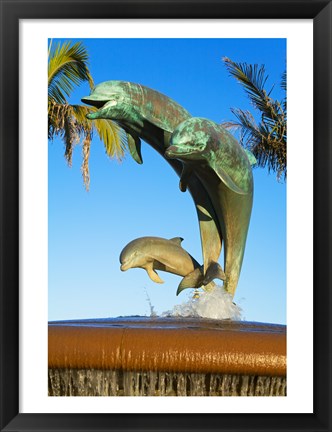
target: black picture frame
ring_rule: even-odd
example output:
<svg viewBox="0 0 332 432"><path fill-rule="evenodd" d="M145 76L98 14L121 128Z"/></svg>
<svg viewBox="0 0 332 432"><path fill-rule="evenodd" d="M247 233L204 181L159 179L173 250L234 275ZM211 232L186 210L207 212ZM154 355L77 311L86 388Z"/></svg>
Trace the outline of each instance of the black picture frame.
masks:
<svg viewBox="0 0 332 432"><path fill-rule="evenodd" d="M309 0L199 0L157 0L153 2L144 0L69 0L64 2L52 0L0 0L1 28L1 92L1 144L0 149L1 177L1 233L0 246L1 268L1 290L0 307L1 329L0 431L210 431L214 430L227 431L331 431L331 323L331 226L330 219L332 150L331 146L332 130L332 81L332 6L331 1ZM19 19L84 19L88 18L182 18L203 19L213 18L236 19L313 19L314 23L314 414L101 414L19 414L19 180ZM305 126L305 111L303 115Z"/></svg>

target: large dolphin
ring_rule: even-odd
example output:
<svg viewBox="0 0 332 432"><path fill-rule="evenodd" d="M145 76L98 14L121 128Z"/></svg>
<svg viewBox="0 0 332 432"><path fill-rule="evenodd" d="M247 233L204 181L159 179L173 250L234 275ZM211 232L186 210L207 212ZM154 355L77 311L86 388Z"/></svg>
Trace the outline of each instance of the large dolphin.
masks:
<svg viewBox="0 0 332 432"><path fill-rule="evenodd" d="M98 111L88 114L89 119L107 119L115 121L126 131L128 138L128 147L133 157L138 163L142 163L140 139L142 139L153 147L165 159L165 151L169 146L170 137L177 125L191 117L190 113L172 99L150 88L137 84L124 81L107 81L96 86L92 91L91 95L84 97L82 101L98 108ZM202 246L204 269L206 269L206 265L217 262L220 255L222 242L221 231L218 226L217 217L206 189L199 178L194 174L187 180L187 186L193 198L198 216ZM180 177L183 170L182 161L166 159ZM221 269L215 268L217 274L221 274Z"/></svg>
<svg viewBox="0 0 332 432"><path fill-rule="evenodd" d="M125 271L131 268L142 268L146 270L151 280L157 283L164 283L155 270L160 270L175 274L184 277L179 285L177 295L185 288L198 288L202 286L204 277L202 266L181 246L183 239L179 237L168 239L157 237L142 237L132 241L125 246L120 255L121 270ZM212 290L216 285L212 282L203 287L207 291ZM224 275L220 275L224 279Z"/></svg>
<svg viewBox="0 0 332 432"><path fill-rule="evenodd" d="M224 270L226 277L224 287L233 297L237 286L242 264L253 201L253 179L251 165L247 154L234 137L221 126L212 121L201 118L190 118L181 123L174 131L170 142L170 146L166 151L166 157L181 160L184 164L184 168L180 182L180 189L184 191L193 173L197 176L204 186L210 198L217 215L218 223L224 242Z"/></svg>

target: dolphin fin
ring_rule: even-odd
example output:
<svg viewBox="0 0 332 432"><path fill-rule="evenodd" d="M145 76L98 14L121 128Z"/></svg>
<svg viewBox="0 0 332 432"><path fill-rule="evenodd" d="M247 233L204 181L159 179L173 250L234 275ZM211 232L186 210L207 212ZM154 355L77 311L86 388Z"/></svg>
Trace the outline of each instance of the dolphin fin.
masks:
<svg viewBox="0 0 332 432"><path fill-rule="evenodd" d="M225 185L234 192L242 195L246 194L246 192L238 186L236 184L231 178L227 172L223 169L222 168L218 168L216 171L216 172L218 176Z"/></svg>
<svg viewBox="0 0 332 432"><path fill-rule="evenodd" d="M222 280L223 282L226 278L225 274L220 265L216 262L212 262L209 266L206 272L205 277L203 281L203 285L207 285L216 278Z"/></svg>
<svg viewBox="0 0 332 432"><path fill-rule="evenodd" d="M188 167L188 165L187 164L183 164L183 167L180 179L179 186L181 192L185 192L187 190L188 184L189 179L192 173L192 169Z"/></svg>
<svg viewBox="0 0 332 432"><path fill-rule="evenodd" d="M244 149L249 160L250 165L255 165L257 164L257 160L255 156L254 156L252 152L247 149Z"/></svg>
<svg viewBox="0 0 332 432"><path fill-rule="evenodd" d="M202 286L203 284L202 280L203 278L202 269L203 268L199 267L184 277L180 283L178 287L176 295L177 295L185 289L188 288L198 288Z"/></svg>
<svg viewBox="0 0 332 432"><path fill-rule="evenodd" d="M178 245L179 246L181 246L181 244L184 239L181 237L175 237L168 240Z"/></svg>
<svg viewBox="0 0 332 432"><path fill-rule="evenodd" d="M151 262L149 263L148 263L143 267L147 272L151 280L155 282L156 283L164 283L164 282L155 271L153 268L153 263Z"/></svg>
<svg viewBox="0 0 332 432"><path fill-rule="evenodd" d="M133 158L138 164L142 164L143 162L141 152L141 141L139 137L135 135L131 135L131 134L127 132L127 138L128 146L130 153Z"/></svg>

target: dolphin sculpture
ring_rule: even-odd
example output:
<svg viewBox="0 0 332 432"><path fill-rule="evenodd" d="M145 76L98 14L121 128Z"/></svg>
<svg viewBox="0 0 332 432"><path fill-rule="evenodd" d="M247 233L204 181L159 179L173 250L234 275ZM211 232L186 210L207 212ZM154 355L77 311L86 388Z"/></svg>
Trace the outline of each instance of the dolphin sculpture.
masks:
<svg viewBox="0 0 332 432"><path fill-rule="evenodd" d="M165 153L168 158L175 158L182 161L184 166L180 181L180 190L185 191L192 175L196 175L205 187L217 216L218 227L224 242L224 270L226 277L224 287L233 297L237 286L243 259L253 200L253 180L251 164L246 152L231 134L226 131L223 127L210 120L192 117L181 123L174 131L170 141L170 145ZM209 267L211 263L203 263ZM209 279L205 279L204 283L208 283ZM208 275L208 267L205 273Z"/></svg>
<svg viewBox="0 0 332 432"><path fill-rule="evenodd" d="M142 237L132 241L125 246L120 255L121 270L125 271L131 268L142 268L146 270L151 280L157 283L163 283L156 270L164 271L184 277L178 287L177 296L184 288L197 288L202 287L204 276L202 267L181 245L183 239L179 237L168 239L157 237ZM206 291L211 291L216 285L212 282L203 287ZM224 273L220 276L225 279Z"/></svg>
<svg viewBox="0 0 332 432"><path fill-rule="evenodd" d="M172 167L180 177L184 167L180 160L165 158L165 151L168 147L171 135L178 124L192 117L189 112L172 99L150 88L137 84L124 81L109 81L98 84L92 91L91 95L82 98L82 102L97 107L98 111L88 114L89 119L104 119L113 120L127 132L129 150L136 163L142 163L141 144L141 138L154 148ZM221 231L218 226L217 217L206 188L194 172L187 181L187 187L193 198L199 221L204 267L204 271L208 268L213 269L213 263L216 263L220 255L222 242ZM214 266L214 271L218 274L223 270Z"/></svg>

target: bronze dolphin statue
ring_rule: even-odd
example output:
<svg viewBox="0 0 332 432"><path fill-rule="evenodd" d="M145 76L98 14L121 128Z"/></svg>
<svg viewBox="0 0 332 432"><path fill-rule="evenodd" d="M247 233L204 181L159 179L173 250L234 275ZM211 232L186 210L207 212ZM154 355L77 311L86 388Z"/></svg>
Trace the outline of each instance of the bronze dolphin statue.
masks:
<svg viewBox="0 0 332 432"><path fill-rule="evenodd" d="M141 237L132 241L125 246L120 255L121 270L125 271L131 268L142 268L146 270L151 280L157 283L163 283L156 270L166 271L183 277L177 291L178 295L184 288L198 288L202 287L204 278L203 268L181 245L183 239L179 237L168 239L157 237ZM211 291L216 285L212 282L203 287L204 290Z"/></svg>
<svg viewBox="0 0 332 432"><path fill-rule="evenodd" d="M217 217L218 224L224 243L224 270L226 277L224 284L225 289L234 296L241 270L252 207L253 197L253 178L251 165L247 154L234 137L221 126L212 121L202 118L192 118L184 121L175 129L171 138L170 146L166 151L167 158L175 158L184 162L184 168L180 182L180 190L185 191L192 175L195 174L203 184L210 198ZM204 262L206 278L205 283L209 282L208 275L211 262Z"/></svg>
<svg viewBox="0 0 332 432"><path fill-rule="evenodd" d="M99 84L92 91L91 95L82 98L82 102L98 107L98 111L87 115L91 119L106 119L115 121L126 131L128 138L128 146L132 156L138 163L142 163L140 138L153 147L172 167L180 177L183 170L182 161L165 158L165 151L169 146L170 137L176 126L185 120L192 117L188 111L172 99L154 90L139 84L123 81L108 81ZM193 198L199 221L200 233L202 245L204 269L207 263L216 263L220 255L222 242L221 231L218 226L217 217L209 196L204 185L196 175L192 174L187 182L187 187ZM216 268L214 274L221 274L222 269Z"/></svg>

